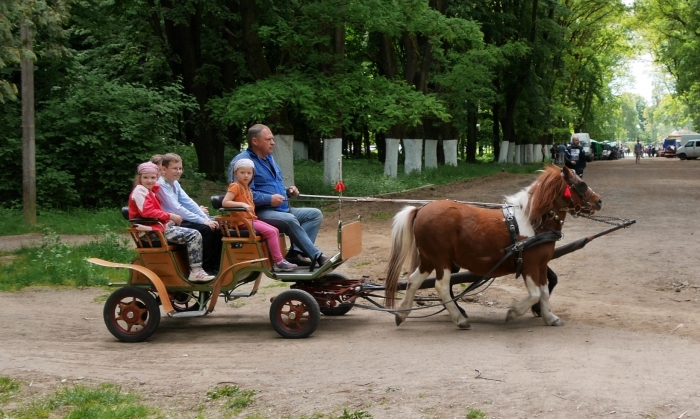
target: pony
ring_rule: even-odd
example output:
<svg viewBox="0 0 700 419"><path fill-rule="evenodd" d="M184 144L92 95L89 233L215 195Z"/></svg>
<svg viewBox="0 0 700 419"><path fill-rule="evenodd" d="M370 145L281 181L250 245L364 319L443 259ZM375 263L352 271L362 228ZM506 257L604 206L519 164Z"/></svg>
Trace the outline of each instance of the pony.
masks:
<svg viewBox="0 0 700 419"><path fill-rule="evenodd" d="M483 206L446 200L434 201L421 207L406 206L395 215L392 228L392 244L386 280L385 307L394 309L399 275L405 262L411 257L411 271L404 296L394 313L397 327L410 313L416 292L432 270L436 273L435 289L455 324L462 329L471 329L466 313L461 313L451 296L450 276L453 266L464 268L475 274L494 278L513 273L522 274L529 295L524 300L513 303L506 316L506 322L523 315L531 306L539 301L542 318L546 325L562 326L563 322L551 312L547 282L547 265L553 256L556 241L560 236L566 215L592 214L602 208L602 199L573 171L566 167L548 165L531 185L517 193L506 197L506 204L501 206ZM506 257L509 246L515 245L516 241L528 240L534 242L519 252ZM550 239L536 241L548 234Z"/></svg>

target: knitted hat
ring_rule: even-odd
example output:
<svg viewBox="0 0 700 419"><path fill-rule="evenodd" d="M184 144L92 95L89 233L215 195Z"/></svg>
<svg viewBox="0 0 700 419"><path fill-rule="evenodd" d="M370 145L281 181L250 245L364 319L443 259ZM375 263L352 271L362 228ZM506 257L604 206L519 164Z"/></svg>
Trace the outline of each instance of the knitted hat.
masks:
<svg viewBox="0 0 700 419"><path fill-rule="evenodd" d="M137 173L139 174L152 173L156 174L156 175L160 173L160 171L157 165L149 161L150 162L146 162L142 163L138 166Z"/></svg>
<svg viewBox="0 0 700 419"><path fill-rule="evenodd" d="M235 173L239 168L244 167L249 167L254 169L255 166L253 161L251 159L243 158L241 159L240 159L234 163L233 172Z"/></svg>

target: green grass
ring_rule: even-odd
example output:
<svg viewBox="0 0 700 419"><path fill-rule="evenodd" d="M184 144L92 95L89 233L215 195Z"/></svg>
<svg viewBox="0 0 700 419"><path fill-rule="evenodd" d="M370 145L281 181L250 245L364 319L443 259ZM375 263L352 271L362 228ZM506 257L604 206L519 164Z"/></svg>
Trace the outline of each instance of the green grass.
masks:
<svg viewBox="0 0 700 419"><path fill-rule="evenodd" d="M61 417L67 419L134 419L163 417L159 411L141 404L137 396L123 392L119 386L107 383L94 387L78 385L58 390L49 396L25 400L16 401L19 406L7 411L0 410L0 417L4 417L16 419L31 419ZM5 380L16 382L6 377L0 377L0 387Z"/></svg>
<svg viewBox="0 0 700 419"><path fill-rule="evenodd" d="M384 165L376 160L357 160L343 160L343 180L346 187L343 196L356 196L360 197L381 195L416 188L427 185L442 185L495 174L504 170L511 173L532 173L542 168L542 164L529 164L525 165L486 163L467 164L460 161L457 167L440 165L438 169L424 170L420 173L403 174L403 166L399 165L397 178L391 178L384 175ZM306 160L295 162L295 182L302 193L317 195L338 195L332 186L325 185L323 179L323 163Z"/></svg>
<svg viewBox="0 0 700 419"><path fill-rule="evenodd" d="M228 409L231 409L231 413L234 415L238 415L241 411L253 403L253 397L257 392L253 390L243 390L236 386L227 385L222 387L216 387L214 390L207 392L207 397L212 400L224 400L223 406Z"/></svg>
<svg viewBox="0 0 700 419"><path fill-rule="evenodd" d="M485 419L487 418L487 414L480 410L476 409L472 409L466 414L466 419Z"/></svg>
<svg viewBox="0 0 700 419"><path fill-rule="evenodd" d="M112 232L107 232L88 243L76 246L70 246L62 242L60 236L51 231L45 231L41 246L33 248L26 248L14 253L15 257L10 264L0 265L0 291L11 291L34 285L57 285L81 287L106 285L110 282L124 282L128 277L128 271L101 267L88 263L85 259L89 257L96 257L115 262L128 263L137 255L128 244L127 239Z"/></svg>
<svg viewBox="0 0 700 419"><path fill-rule="evenodd" d="M12 397L20 388L21 384L19 381L14 380L9 377L4 376L0 376L0 404L6 403L8 399Z"/></svg>
<svg viewBox="0 0 700 419"><path fill-rule="evenodd" d="M37 216L37 225L29 227L24 224L23 214L21 210L13 210L0 208L0 235L15 235L31 233L38 233L47 228L59 234L78 234L82 235L99 234L105 231L124 231L127 223L122 216L119 208L98 210L76 209L70 211L52 210L39 210Z"/></svg>

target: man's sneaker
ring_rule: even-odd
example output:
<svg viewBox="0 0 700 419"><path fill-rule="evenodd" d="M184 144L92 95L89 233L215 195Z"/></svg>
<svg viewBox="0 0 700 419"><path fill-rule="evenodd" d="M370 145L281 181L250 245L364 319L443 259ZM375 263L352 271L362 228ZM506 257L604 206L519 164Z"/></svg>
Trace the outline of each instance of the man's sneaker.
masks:
<svg viewBox="0 0 700 419"><path fill-rule="evenodd" d="M204 270L200 268L201 269L192 270L188 278L189 281L195 283L201 283L208 282L214 279L216 277L215 276L207 274Z"/></svg>
<svg viewBox="0 0 700 419"><path fill-rule="evenodd" d="M283 260L274 264L274 270L277 271L285 272L294 271L297 267L298 269L298 265L291 263L284 259Z"/></svg>
<svg viewBox="0 0 700 419"><path fill-rule="evenodd" d="M305 257L298 253L290 253L292 252L288 253L285 259L291 264L295 264L299 266L310 266L311 264L311 260Z"/></svg>

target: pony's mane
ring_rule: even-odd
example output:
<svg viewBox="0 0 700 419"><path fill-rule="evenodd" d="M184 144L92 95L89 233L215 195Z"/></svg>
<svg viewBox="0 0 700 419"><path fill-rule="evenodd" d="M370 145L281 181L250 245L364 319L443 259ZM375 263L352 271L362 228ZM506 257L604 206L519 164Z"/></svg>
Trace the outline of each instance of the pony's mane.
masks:
<svg viewBox="0 0 700 419"><path fill-rule="evenodd" d="M526 210L529 214L530 221L534 222L542 217L551 209L555 200L563 195L566 183L561 174L561 169L556 166L550 165L543 170L543 172L529 188L529 201Z"/></svg>

